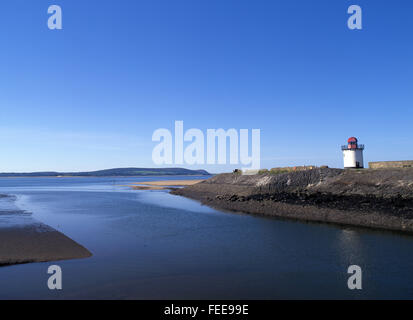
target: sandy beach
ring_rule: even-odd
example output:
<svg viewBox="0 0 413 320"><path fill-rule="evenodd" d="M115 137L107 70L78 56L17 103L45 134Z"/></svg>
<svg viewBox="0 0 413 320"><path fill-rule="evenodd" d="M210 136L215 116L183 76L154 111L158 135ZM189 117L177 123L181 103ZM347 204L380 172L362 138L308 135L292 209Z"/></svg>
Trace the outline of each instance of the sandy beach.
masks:
<svg viewBox="0 0 413 320"><path fill-rule="evenodd" d="M161 190L170 189L174 187L191 186L199 183L203 181L205 181L204 180L197 180L177 180L155 181L150 181L146 182L132 183L131 187L135 190Z"/></svg>

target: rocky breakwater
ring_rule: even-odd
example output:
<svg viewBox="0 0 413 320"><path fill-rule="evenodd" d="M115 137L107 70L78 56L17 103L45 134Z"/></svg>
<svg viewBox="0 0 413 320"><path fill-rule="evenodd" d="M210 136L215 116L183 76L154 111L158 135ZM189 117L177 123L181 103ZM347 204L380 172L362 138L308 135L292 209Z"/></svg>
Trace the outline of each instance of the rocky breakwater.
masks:
<svg viewBox="0 0 413 320"><path fill-rule="evenodd" d="M249 176L235 173L217 175L210 179L194 185L172 191L173 194L185 196L200 201L204 204L223 210L271 216L288 219L339 224L400 231L413 233L413 168L366 170L349 170L320 168L309 170L275 174L268 173Z"/></svg>

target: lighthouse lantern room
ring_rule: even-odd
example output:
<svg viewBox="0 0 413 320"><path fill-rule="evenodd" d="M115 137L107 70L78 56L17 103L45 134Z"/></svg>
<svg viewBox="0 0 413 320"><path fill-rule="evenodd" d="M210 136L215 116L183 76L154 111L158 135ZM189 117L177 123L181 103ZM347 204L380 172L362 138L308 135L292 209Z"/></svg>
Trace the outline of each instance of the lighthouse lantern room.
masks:
<svg viewBox="0 0 413 320"><path fill-rule="evenodd" d="M364 164L363 155L364 145L362 145L358 144L358 139L354 137L352 137L348 139L348 144L344 146L342 146L343 155L344 159L344 168L364 168Z"/></svg>

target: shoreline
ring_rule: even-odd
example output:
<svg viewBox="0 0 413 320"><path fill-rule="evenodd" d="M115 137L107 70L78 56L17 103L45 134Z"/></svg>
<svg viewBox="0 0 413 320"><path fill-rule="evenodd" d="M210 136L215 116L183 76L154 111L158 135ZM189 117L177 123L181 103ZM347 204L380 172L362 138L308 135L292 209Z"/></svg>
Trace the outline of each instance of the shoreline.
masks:
<svg viewBox="0 0 413 320"><path fill-rule="evenodd" d="M338 169L317 169L304 172L296 172L273 175L242 176L234 174L223 174L196 185L180 189L171 190L171 194L187 197L219 210L264 216L306 222L324 223L342 226L349 226L392 231L413 234L413 215L412 182L413 170L407 171L378 171L350 172Z"/></svg>
<svg viewBox="0 0 413 320"><path fill-rule="evenodd" d="M384 217L376 212L360 215L360 212L354 211L337 210L308 205L296 205L283 203L278 205L270 202L266 203L258 201L251 201L247 204L243 202L241 203L236 203L229 199L213 200L211 197L194 194L192 194L176 189L171 191L171 194L188 198L199 202L203 205L205 205L214 209L234 214L239 213L264 217L274 218L282 220L309 223L325 224L346 227L357 227L372 230L390 231L413 235L413 221L405 220L389 217Z"/></svg>

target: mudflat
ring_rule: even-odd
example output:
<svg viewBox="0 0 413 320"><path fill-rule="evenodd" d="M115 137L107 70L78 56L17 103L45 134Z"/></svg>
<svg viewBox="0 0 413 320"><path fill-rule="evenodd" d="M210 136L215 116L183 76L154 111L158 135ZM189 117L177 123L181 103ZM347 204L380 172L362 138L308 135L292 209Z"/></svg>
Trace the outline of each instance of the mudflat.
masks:
<svg viewBox="0 0 413 320"><path fill-rule="evenodd" d="M57 261L62 260L86 258L92 255L88 250L69 238L63 234L47 226L40 223L35 223L22 227L17 227L0 229L0 266L37 262Z"/></svg>
<svg viewBox="0 0 413 320"><path fill-rule="evenodd" d="M87 249L58 231L32 218L31 214L20 210L0 210L0 211L0 266L4 266L35 262L43 262L85 258L89 257L92 255ZM0 196L0 198L7 198L4 196Z"/></svg>

